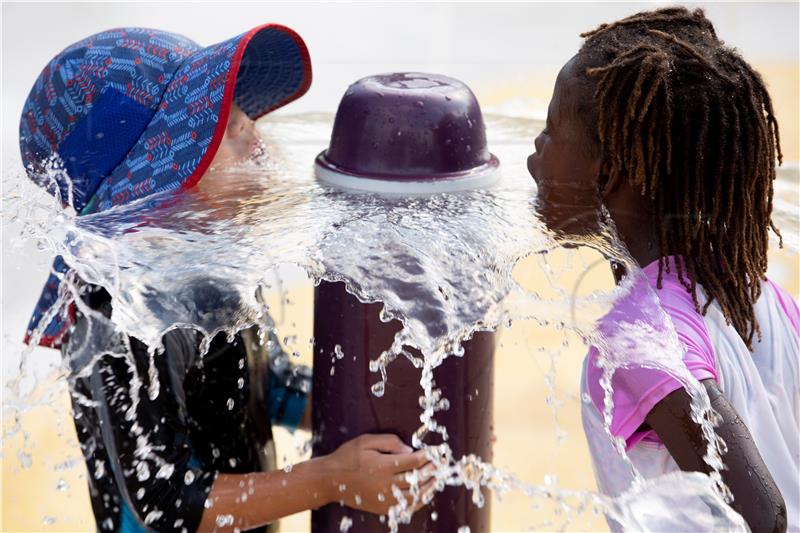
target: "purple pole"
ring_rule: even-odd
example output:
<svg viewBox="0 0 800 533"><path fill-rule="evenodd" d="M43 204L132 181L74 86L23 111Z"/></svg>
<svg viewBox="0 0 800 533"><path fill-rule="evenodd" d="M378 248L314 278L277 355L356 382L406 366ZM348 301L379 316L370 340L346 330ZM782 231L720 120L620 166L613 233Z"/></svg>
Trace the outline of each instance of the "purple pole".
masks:
<svg viewBox="0 0 800 533"><path fill-rule="evenodd" d="M364 433L394 433L410 445L412 435L421 425L418 399L422 394L420 383L421 370L416 368L405 357L400 357L389 366L389 377L383 398L374 396L370 387L380 376L369 371L369 361L387 349L401 326L398 321L380 322L379 314L382 304L363 304L345 290L343 283L322 282L315 291L314 334L313 424L315 436L314 456L331 453L342 443ZM449 401L450 409L436 413L436 420L447 428L454 458L473 453L488 462L492 459L492 418L494 334L483 332L464 344L464 357L449 356L434 372L435 382ZM490 530L490 495L484 490L485 504L481 509L471 502L471 492L461 487L449 487L436 495L431 505L417 512L410 523L399 528L405 532L451 532L468 525L473 532ZM342 517L347 516L353 520L353 531L386 531L378 516L333 504L312 512L312 532L317 533L338 533ZM337 344L341 346L345 357L335 360L334 351Z"/></svg>

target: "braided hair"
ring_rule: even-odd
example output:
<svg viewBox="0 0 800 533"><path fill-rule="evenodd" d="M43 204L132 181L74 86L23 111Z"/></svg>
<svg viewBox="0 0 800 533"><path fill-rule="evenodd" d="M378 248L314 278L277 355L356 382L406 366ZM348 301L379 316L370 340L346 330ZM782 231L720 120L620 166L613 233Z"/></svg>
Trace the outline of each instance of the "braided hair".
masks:
<svg viewBox="0 0 800 533"><path fill-rule="evenodd" d="M769 94L762 79L735 50L719 40L713 26L701 9L670 8L639 13L580 35L585 39L576 59L579 75L594 91L594 117L589 121L590 133L601 156L616 165L630 185L652 201L660 255L658 281L660 289L664 272L670 273L669 255L674 255L677 275L703 316L716 299L728 323L733 325L751 351L754 334L761 335L753 310L766 271L770 227L780 239L780 233L771 220L776 161L782 163L777 123ZM699 283L708 296L702 310L696 294Z"/></svg>

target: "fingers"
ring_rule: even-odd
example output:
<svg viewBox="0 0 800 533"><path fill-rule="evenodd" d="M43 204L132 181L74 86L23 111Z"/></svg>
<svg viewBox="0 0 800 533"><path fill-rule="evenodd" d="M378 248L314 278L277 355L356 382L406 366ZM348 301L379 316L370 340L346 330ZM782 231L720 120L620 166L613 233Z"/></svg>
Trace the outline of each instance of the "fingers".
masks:
<svg viewBox="0 0 800 533"><path fill-rule="evenodd" d="M430 481L436 469L435 464L428 462L421 468L416 470L417 484L421 486L426 482ZM392 484L402 490L408 489L412 484L408 481L410 472L408 471L398 473L394 474L392 481Z"/></svg>
<svg viewBox="0 0 800 533"><path fill-rule="evenodd" d="M399 473L393 475L392 480L392 485L404 491L410 488L410 483L406 479L405 473Z"/></svg>
<svg viewBox="0 0 800 533"><path fill-rule="evenodd" d="M417 452L393 456L386 458L391 461L392 470L396 473L409 471L410 470L419 469L425 466L430 462L424 450L415 451Z"/></svg>
<svg viewBox="0 0 800 533"><path fill-rule="evenodd" d="M420 498L415 507L415 511L430 503L436 491L436 478L431 478L420 486Z"/></svg>
<svg viewBox="0 0 800 533"><path fill-rule="evenodd" d="M416 502L414 499L414 495L410 489L400 491L408 506L413 504L413 512L417 511L429 503L435 491L435 478L431 478L418 486L419 490Z"/></svg>
<svg viewBox="0 0 800 533"><path fill-rule="evenodd" d="M411 447L407 445L398 437L392 434L368 434L360 437L363 441L364 448L376 450L384 453L399 454L407 454L413 451Z"/></svg>

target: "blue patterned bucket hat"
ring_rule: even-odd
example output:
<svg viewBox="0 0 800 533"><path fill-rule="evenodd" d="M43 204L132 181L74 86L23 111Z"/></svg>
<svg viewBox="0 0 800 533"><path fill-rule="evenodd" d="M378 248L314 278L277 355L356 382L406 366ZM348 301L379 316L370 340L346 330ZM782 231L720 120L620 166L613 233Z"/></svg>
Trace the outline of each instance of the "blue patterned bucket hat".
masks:
<svg viewBox="0 0 800 533"><path fill-rule="evenodd" d="M94 213L137 200L154 193L189 188L197 183L210 165L222 140L233 101L253 120L304 95L311 83L311 62L303 39L288 27L268 23L233 38L205 48L180 35L146 28L121 28L98 33L69 46L49 62L36 81L24 105L20 125L20 145L22 161L30 178L56 195L64 206L71 206L81 215ZM60 299L61 281L70 270L62 258L58 257L28 326L25 342L58 348L70 324L75 310L68 297ZM55 166L62 168L64 172L47 172Z"/></svg>

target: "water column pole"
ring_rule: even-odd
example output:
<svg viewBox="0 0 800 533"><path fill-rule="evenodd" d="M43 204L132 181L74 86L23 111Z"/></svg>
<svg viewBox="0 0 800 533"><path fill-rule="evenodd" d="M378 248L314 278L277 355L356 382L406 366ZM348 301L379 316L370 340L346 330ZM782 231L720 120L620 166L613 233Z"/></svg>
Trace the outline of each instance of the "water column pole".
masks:
<svg viewBox="0 0 800 533"><path fill-rule="evenodd" d="M401 327L399 321L384 323L378 318L382 303L363 304L346 291L343 283L322 282L315 291L314 330L313 426L315 441L312 453L316 456L331 453L342 443L364 433L395 433L409 445L413 433L421 426L419 398L422 394L420 384L421 370L414 367L409 360L401 356L388 366L389 377L383 398L374 396L370 386L379 379L379 375L369 371L369 362L390 346L395 334ZM449 410L436 413L436 420L447 428L450 446L456 459L472 453L487 461L492 460L492 426L494 333L481 332L465 343L463 357L450 356L434 372L435 382L449 401ZM484 490L485 504L481 509L472 503L472 493L462 487L449 487L436 495L432 503L415 514L411 523L400 527L403 532L453 532L467 525L472 532L488 531L490 524L490 495ZM386 524L380 522L378 516L331 504L312 512L312 532L317 533L338 533L342 517L350 517L353 532L386 531ZM342 359L335 358L336 345L340 345L344 355Z"/></svg>
<svg viewBox="0 0 800 533"><path fill-rule="evenodd" d="M320 181L335 188L394 195L453 193L488 187L497 181L499 161L488 149L482 113L473 92L462 82L444 75L402 72L369 76L350 85L339 103L328 149L320 153L315 160L315 174ZM369 363L390 347L401 325L398 321L383 323L379 317L382 304L364 304L345 291L344 284L323 282L315 289L313 409L314 455L328 454L348 440L365 433L394 433L410 445L412 435L420 426L421 371L402 355L390 364L384 396L374 397L370 388L381 376L369 371ZM434 372L435 385L449 402L449 410L436 412L435 421L447 428L449 445L456 460L470 453L491 462L494 333L479 333L464 344L464 356L448 356ZM437 494L431 505L415 513L412 522L399 529L409 532L453 532L466 525L475 533L489 530L489 496L485 490L483 508L472 503L472 492L460 487L449 487ZM312 512L312 530L316 533L337 533L344 516L351 518L353 532L386 531L378 517L333 504ZM439 435L428 435L424 442L429 445L441 444ZM341 360L335 356L337 344L344 354Z"/></svg>

